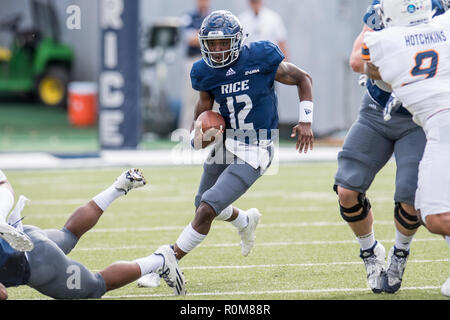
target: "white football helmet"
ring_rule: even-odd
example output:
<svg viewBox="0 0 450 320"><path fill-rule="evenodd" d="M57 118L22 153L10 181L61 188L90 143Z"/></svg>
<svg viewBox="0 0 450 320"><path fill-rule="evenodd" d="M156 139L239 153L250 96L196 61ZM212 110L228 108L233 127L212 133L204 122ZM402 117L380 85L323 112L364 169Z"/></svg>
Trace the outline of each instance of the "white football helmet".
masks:
<svg viewBox="0 0 450 320"><path fill-rule="evenodd" d="M381 15L383 23L385 27L404 26L411 26L431 21L433 13L432 6L432 0L381 0Z"/></svg>

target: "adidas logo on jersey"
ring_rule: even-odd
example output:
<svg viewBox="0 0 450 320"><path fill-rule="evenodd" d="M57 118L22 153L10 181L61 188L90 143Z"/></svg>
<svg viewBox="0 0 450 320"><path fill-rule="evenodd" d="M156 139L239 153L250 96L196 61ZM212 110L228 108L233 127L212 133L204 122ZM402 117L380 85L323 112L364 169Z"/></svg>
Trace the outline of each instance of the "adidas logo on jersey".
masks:
<svg viewBox="0 0 450 320"><path fill-rule="evenodd" d="M233 75L237 73L231 68L227 71L226 75L227 77Z"/></svg>

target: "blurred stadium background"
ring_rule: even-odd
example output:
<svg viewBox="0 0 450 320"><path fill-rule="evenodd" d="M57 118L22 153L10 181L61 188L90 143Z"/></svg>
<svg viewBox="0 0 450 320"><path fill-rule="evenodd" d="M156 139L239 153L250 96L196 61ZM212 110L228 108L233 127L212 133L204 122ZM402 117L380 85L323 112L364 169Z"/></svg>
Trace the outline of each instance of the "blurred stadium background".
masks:
<svg viewBox="0 0 450 320"><path fill-rule="evenodd" d="M124 9L127 13L122 16L123 24L120 28L102 27L102 21L109 8L122 1L55 0L3 0L0 18L0 48L9 55L10 61L0 59L0 148L1 152L22 151L44 151L68 154L96 154L105 149L121 150L126 149L150 150L171 147L170 134L176 127L182 105L183 83L183 61L185 46L179 36L171 46L164 48L165 55L160 55L163 37L155 32L163 26L178 26L180 17L195 7L195 0L140 0L126 1ZM282 17L287 29L291 61L306 70L313 76L316 110L314 132L318 139L336 138L339 142L356 117L362 90L357 83L357 75L352 73L348 65L348 58L354 37L360 32L361 16L370 1L344 0L329 0L319 3L313 0L265 0L266 6L277 11ZM67 70L67 75L63 75L63 84L70 88L71 83L94 83L99 101L95 121L86 119L75 125L69 121L70 105L65 108L50 106L44 100L57 104L58 93L51 81L43 82L44 98L31 100L40 94L16 93L27 86L27 81L15 79L27 77L28 86L38 90L39 83L50 64L55 65L51 57L44 59L37 48L45 47L43 38L55 38L54 51L60 50L56 67L51 72ZM291 125L297 121L297 93L294 87L278 86L280 127L283 142ZM226 9L239 14L248 8L248 2L239 0L211 0L211 9ZM101 76L110 71L107 62L117 56L117 66L111 67L125 79L121 88L116 79ZM80 28L69 28L74 7L80 8ZM117 32L118 46L113 48L107 40L109 31ZM121 105L110 107L107 103L113 103L121 89L125 98ZM35 61L39 55L42 66L37 66ZM111 115L111 110L123 112L119 115ZM29 52L18 52L23 45ZM11 75L14 67L19 75ZM85 107L85 115L93 112ZM63 56L61 46L68 52ZM29 60L26 67L22 61Z"/></svg>

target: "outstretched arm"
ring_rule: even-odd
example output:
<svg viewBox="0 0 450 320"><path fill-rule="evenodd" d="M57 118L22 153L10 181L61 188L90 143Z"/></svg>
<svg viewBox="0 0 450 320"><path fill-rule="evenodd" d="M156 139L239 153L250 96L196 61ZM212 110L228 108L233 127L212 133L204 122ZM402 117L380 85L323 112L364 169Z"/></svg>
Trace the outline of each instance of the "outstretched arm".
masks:
<svg viewBox="0 0 450 320"><path fill-rule="evenodd" d="M312 80L311 76L306 72L293 64L288 62L282 62L279 66L274 80L287 85L296 85L298 89L298 93L300 100L300 114L299 123L293 128L291 136L293 139L297 134L296 150L297 148L301 154L302 150L305 154L309 149L312 150L313 146L313 133L311 127L312 121L313 107ZM305 110L307 114L304 114Z"/></svg>

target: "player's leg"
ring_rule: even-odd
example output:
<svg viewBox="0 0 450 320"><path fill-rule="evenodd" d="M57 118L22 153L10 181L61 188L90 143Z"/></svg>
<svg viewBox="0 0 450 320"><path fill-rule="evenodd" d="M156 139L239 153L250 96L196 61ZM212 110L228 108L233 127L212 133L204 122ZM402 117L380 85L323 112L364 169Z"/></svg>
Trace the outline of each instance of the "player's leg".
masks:
<svg viewBox="0 0 450 320"><path fill-rule="evenodd" d="M106 291L114 290L130 283L148 274L159 274L174 290L175 295L186 295L184 276L179 267L171 246L165 245L157 249L152 255L131 261L119 261L110 265L101 271L99 273L104 280L106 288Z"/></svg>
<svg viewBox="0 0 450 320"><path fill-rule="evenodd" d="M196 201L200 200L193 220L183 231L178 238L173 246L162 246L159 250L163 251L168 258L174 258L169 260L168 266L162 276L168 285L174 289L175 294L180 294L177 292L185 292L185 285L184 278L181 272L178 268L178 261L200 244L206 237L209 232L212 222L216 219L217 215L221 213L227 208L247 190L260 176L260 172L245 164L233 164L225 166L225 170L220 173L212 187L206 191L203 192L201 198L199 196Z"/></svg>
<svg viewBox="0 0 450 320"><path fill-rule="evenodd" d="M437 114L428 120L424 128L427 138L427 142L422 160L419 165L418 184L415 201L415 206L419 213L420 220L430 232L443 235L448 245L450 246L450 194L449 190L450 180L450 172L447 167L450 162L450 123L450 112L446 111ZM450 296L450 278L441 286L441 293L446 296Z"/></svg>
<svg viewBox="0 0 450 320"><path fill-rule="evenodd" d="M203 193L213 186L216 182L221 173L226 169L227 165L223 162L217 161L216 162L212 161L216 156L216 149L213 149L207 160L203 165L203 172L200 181L199 187L194 201L194 205L197 211L200 204ZM137 283L138 287L155 287L159 286L160 282L160 277L158 273L150 273L145 275L138 279ZM192 230L192 237L197 235L195 231L196 230ZM172 248L168 249L166 248L167 251L173 250ZM201 241L204 237L199 236Z"/></svg>
<svg viewBox="0 0 450 320"><path fill-rule="evenodd" d="M212 222L216 216L213 209L208 205L201 202L202 197L204 193L215 185L220 176L227 167L227 166L224 162L214 163L210 161L215 155L215 149L212 153L203 166L203 171L198 191L194 203L196 209L194 219L183 231L177 241L179 242L181 237L183 238L184 248L182 249L175 243L174 248L174 252L178 260L182 258L199 243L203 241L209 231ZM195 230L193 224L195 224Z"/></svg>
<svg viewBox="0 0 450 320"><path fill-rule="evenodd" d="M421 220L425 223L426 228L433 233L442 235L450 248L450 210L447 212L435 214L430 213L426 213L427 211L426 206L422 205L421 209L418 211L421 216ZM441 287L441 294L447 297L450 297L450 278L448 278ZM447 184L448 185L450 181L450 177L448 177ZM424 202L430 204L429 200ZM436 197L434 200L438 200ZM447 207L450 203L447 203ZM421 211L424 210L424 213ZM428 207L431 208L432 206Z"/></svg>
<svg viewBox="0 0 450 320"><path fill-rule="evenodd" d="M445 297L450 297L450 276L444 283L441 287L441 291L442 295L447 296ZM450 236L445 236L445 239L447 243L450 249Z"/></svg>
<svg viewBox="0 0 450 320"><path fill-rule="evenodd" d="M122 173L111 186L106 189L96 196L89 202L75 210L73 214L69 218L61 230L51 229L43 230L48 239L52 240L65 254L69 254L76 245L81 236L95 226L103 213L114 200L123 195L130 190L144 185L146 182L139 170L131 169Z"/></svg>
<svg viewBox="0 0 450 320"><path fill-rule="evenodd" d="M365 193L369 188L375 176L391 157L394 145L392 141L384 137L370 124L368 119L361 116L358 120L351 128L347 135L342 149L338 155L338 168L335 178L335 184L334 189L338 196L339 200L339 206L342 218L346 221L358 239L362 250L370 248L375 242L373 235L373 214L370 203Z"/></svg>
<svg viewBox="0 0 450 320"><path fill-rule="evenodd" d="M222 162L218 163L214 163L210 160L215 156L215 152L213 151L212 155L204 165L204 169L198 191L195 200L195 205L196 211L200 205L202 197L205 192L212 188L221 174L228 166L227 162L234 159L234 155L230 153L224 148L222 148L223 156L217 154L217 157L222 157ZM220 213L216 215L216 220L230 222L239 232L248 226L249 219L247 212L230 204L229 206L224 209Z"/></svg>
<svg viewBox="0 0 450 320"><path fill-rule="evenodd" d="M238 231L242 236L246 236L251 238L251 234L256 226L260 215L258 210L254 208L245 211L230 204L219 212L212 214L212 210L204 204L202 205L202 198L205 192L207 192L213 187L224 170L227 169L229 163L235 161L235 156L224 148L221 149L222 154L217 154L213 151L212 155L204 165L204 170L198 191L195 200L196 212L201 205L203 206L200 210L200 212L206 211L211 213L211 218L216 220L230 222ZM252 245L248 244L243 252L245 256L250 252ZM223 161L216 163L211 159L216 160L219 158ZM201 215L198 216L200 219Z"/></svg>
<svg viewBox="0 0 450 320"><path fill-rule="evenodd" d="M261 175L259 170L254 168L249 165L244 163L232 164L226 168L212 188L205 192L201 198L201 202L197 210L193 221L185 229L177 240L174 248L177 258L180 259L195 248L199 244L201 243L208 233L212 223L221 212L245 193L248 189ZM252 229L256 226L260 214L254 216L258 219L249 219L255 225ZM250 241L255 241L253 237Z"/></svg>
<svg viewBox="0 0 450 320"><path fill-rule="evenodd" d="M68 220L65 225L64 228L68 230L78 238L91 229L97 223L104 211L108 208L111 203L119 197L127 194L129 190L143 186L146 182L145 179L139 170L135 169L130 169L121 174L112 185L97 195L90 201L75 211Z"/></svg>
<svg viewBox="0 0 450 320"><path fill-rule="evenodd" d="M97 273L92 272L80 263L67 257L59 247L52 240L48 239L45 232L36 227L30 226L25 226L25 231L32 239L35 244L35 249L27 254L30 271L30 275L27 285L48 296L58 299L75 299L100 298L105 292L119 288L134 281L146 273L151 272L159 272L161 265L165 266L165 257L159 254L155 254L132 261L119 261L114 263Z"/></svg>
<svg viewBox="0 0 450 320"><path fill-rule="evenodd" d="M203 171L197 193L194 201L194 205L197 211L200 204L203 193L212 187L216 182L221 173L226 169L227 165L223 163L214 163L210 161L215 155L215 149L213 149L210 156L207 161L203 164ZM155 287L159 286L160 282L160 278L158 274L151 274L151 273L144 276L137 281L138 287ZM230 207L231 211L232 209L231 205Z"/></svg>
<svg viewBox="0 0 450 320"><path fill-rule="evenodd" d="M428 230L433 233L445 236L450 237L450 212L446 212L444 213L429 215L427 216L425 224L426 224Z"/></svg>
<svg viewBox="0 0 450 320"><path fill-rule="evenodd" d="M103 278L105 282L107 291L116 289L133 282L146 275L151 274L158 274L164 271L166 267L166 261L170 259L158 251L150 256L140 258L132 261L117 261L100 271L99 273Z"/></svg>
<svg viewBox="0 0 450 320"><path fill-rule="evenodd" d="M420 210L421 218L428 230L433 233L445 236L450 236L450 195L449 191L450 179L450 172L447 165L450 161L450 151L448 147L450 144L450 137L441 133L450 132L450 124L442 127L433 128L434 130L428 133L428 140L422 160L419 166L419 176L418 187L416 195L416 208ZM450 123L450 113L447 120L445 117L441 122L447 121ZM436 122L439 118L433 120Z"/></svg>
<svg viewBox="0 0 450 320"><path fill-rule="evenodd" d="M105 283L101 277L90 272L82 265L68 258L54 242L47 238L45 232L37 227L25 225L24 230L33 241L35 248L31 252L27 253L27 259L30 273L27 285L47 296L58 299L93 298L99 298L106 292Z"/></svg>
<svg viewBox="0 0 450 320"><path fill-rule="evenodd" d="M384 264L385 254L384 247L375 238L373 227L373 213L366 192L370 186L375 176L391 157L393 150L393 142L380 134L380 130L375 128L378 117L383 118L375 111L361 112L359 119L352 127L346 137L343 148L338 155L338 170L335 176L335 183L334 190L338 194L341 217L346 221L356 237L360 245L360 256L365 263L369 287L376 293L381 293L381 276L384 271ZM367 94L363 101L364 106L370 104ZM365 107L366 111L370 107Z"/></svg>
<svg viewBox="0 0 450 320"><path fill-rule="evenodd" d="M253 247L254 243L255 235L256 228L259 222L261 215L257 208L251 208L245 211L234 206L231 205L226 208L218 215L216 216L216 220L219 220L229 222L236 228L241 239L240 245L241 247L241 252L243 256L247 256L250 252Z"/></svg>
<svg viewBox="0 0 450 320"><path fill-rule="evenodd" d="M400 289L401 284L406 265L410 252L410 247L415 234L420 225L414 205L415 196L415 192L417 188L418 168L422 156L426 141L425 135L422 129L416 126L408 120L406 126L410 127L414 125L414 127L403 131L408 133L395 142L394 153L397 167L396 176L396 186L394 198L395 202L394 210L395 234L395 243L388 253L386 273L383 278L383 291L389 293L394 293ZM392 118L391 121L397 121L394 126L400 129L405 120Z"/></svg>
<svg viewBox="0 0 450 320"><path fill-rule="evenodd" d="M229 222L236 228L241 239L240 243L242 256L247 256L250 252L254 245L256 228L259 222L261 215L257 208L251 208L245 211L232 205L230 205L216 215L216 220ZM249 168L236 165L229 170L234 171L236 176L242 176L244 180L248 181L248 186L251 186L254 182L254 177L258 178L261 174L261 170L251 170ZM227 151L226 156L228 162L233 162L236 164L244 162L240 160L234 155ZM250 170L250 176L245 172L241 173L238 171L243 168ZM270 159L273 155L273 150L270 146L268 150ZM270 166L270 162L265 169L266 170Z"/></svg>

